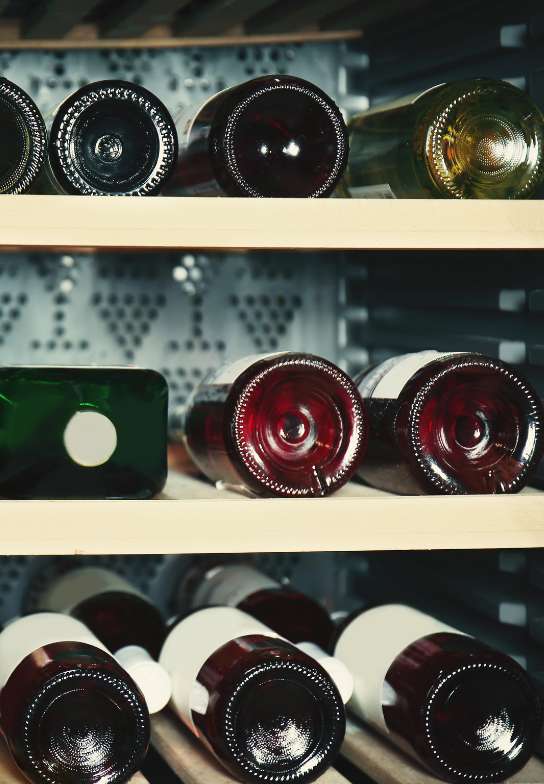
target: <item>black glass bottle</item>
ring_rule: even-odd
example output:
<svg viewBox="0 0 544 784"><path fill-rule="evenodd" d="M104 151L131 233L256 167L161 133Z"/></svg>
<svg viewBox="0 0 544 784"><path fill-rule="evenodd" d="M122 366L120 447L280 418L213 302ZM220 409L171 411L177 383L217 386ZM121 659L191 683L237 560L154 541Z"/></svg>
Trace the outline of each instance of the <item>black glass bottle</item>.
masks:
<svg viewBox="0 0 544 784"><path fill-rule="evenodd" d="M0 137L2 141L0 148L0 194L17 194L29 190L42 170L45 158L46 142L46 131L44 121L34 102L27 93L10 81L0 77Z"/></svg>

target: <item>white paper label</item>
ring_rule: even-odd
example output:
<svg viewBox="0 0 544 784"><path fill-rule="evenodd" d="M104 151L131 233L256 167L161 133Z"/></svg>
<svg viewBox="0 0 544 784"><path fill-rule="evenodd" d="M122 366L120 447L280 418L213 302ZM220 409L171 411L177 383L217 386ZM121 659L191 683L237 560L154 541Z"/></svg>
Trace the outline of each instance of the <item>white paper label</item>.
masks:
<svg viewBox="0 0 544 784"><path fill-rule="evenodd" d="M385 722L382 706L391 703L395 696L391 693L385 680L388 670L394 661L406 648L419 639L438 632L462 633L457 630L412 608L401 605L385 605L364 612L353 620L340 635L334 654L352 673L354 680L353 695L347 706L360 718L368 723L383 734L388 735L389 731Z"/></svg>
<svg viewBox="0 0 544 784"><path fill-rule="evenodd" d="M107 569L96 567L85 567L75 569L56 579L41 596L39 608L46 611L68 613L85 601L93 597L104 593L117 592L132 594L148 601L145 596L141 593L131 584L123 578Z"/></svg>
<svg viewBox="0 0 544 784"><path fill-rule="evenodd" d="M257 354L249 355L224 366L217 371L206 383L217 385L223 385L232 384L238 377L242 373L258 361L286 355L290 352L274 352L266 354Z"/></svg>
<svg viewBox="0 0 544 784"><path fill-rule="evenodd" d="M273 589L278 588L279 584L251 566L243 564L227 564L210 569L207 573L195 592L190 605L195 608L211 605L219 605L233 607L237 607L239 603L255 592L265 589Z"/></svg>
<svg viewBox="0 0 544 784"><path fill-rule="evenodd" d="M397 399L402 390L409 380L420 370L431 362L440 358L463 352L440 352L433 350L419 352L411 353L388 359L373 369L364 377L359 385L359 392L363 398L384 399Z"/></svg>
<svg viewBox="0 0 544 784"><path fill-rule="evenodd" d="M248 615L234 608L226 607L213 607L197 611L189 615L174 627L166 639L158 661L169 674L172 680L172 694L171 707L194 734L198 734L192 715L193 711L202 712L206 711L207 701L204 687L196 679L204 663L221 647L234 639L250 635L261 635L276 639L284 639L267 627Z"/></svg>
<svg viewBox="0 0 544 784"><path fill-rule="evenodd" d="M65 429L63 438L66 451L71 460L82 467L95 467L105 464L111 457L117 447L117 431L112 421L101 412L87 410L76 412L69 421Z"/></svg>

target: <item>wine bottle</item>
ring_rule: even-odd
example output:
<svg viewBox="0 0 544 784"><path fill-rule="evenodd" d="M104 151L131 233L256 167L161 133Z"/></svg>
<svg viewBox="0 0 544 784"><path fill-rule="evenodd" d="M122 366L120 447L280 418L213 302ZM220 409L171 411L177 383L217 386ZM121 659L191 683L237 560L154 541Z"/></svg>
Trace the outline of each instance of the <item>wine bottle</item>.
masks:
<svg viewBox="0 0 544 784"><path fill-rule="evenodd" d="M183 427L186 446L196 465L211 480L245 488L257 495L302 497L326 495L341 487L353 474L364 454L367 436L366 413L353 382L331 362L308 354L281 352L277 354L248 356L211 374L197 389L185 412Z"/></svg>
<svg viewBox="0 0 544 784"><path fill-rule="evenodd" d="M522 768L533 752L542 724L542 707L533 685L524 670L508 656L414 609L400 605L387 605L367 610L348 621L339 635L334 653L352 672L356 685L348 707L360 718L427 767L435 775L448 782L492 782L505 780Z"/></svg>
<svg viewBox="0 0 544 784"><path fill-rule="evenodd" d="M0 194L18 194L29 190L42 170L45 161L46 141L46 131L44 122L40 113L31 97L19 87L5 78L0 78L0 127L2 138L2 144L0 148Z"/></svg>
<svg viewBox="0 0 544 784"><path fill-rule="evenodd" d="M134 368L105 367L15 366L0 368L0 496L12 498L148 498L161 491L166 479L167 384L163 377L154 371Z"/></svg>
<svg viewBox="0 0 544 784"><path fill-rule="evenodd" d="M221 92L206 101L201 107L184 110L176 120L180 150L175 173L168 188L189 195L267 197L323 197L331 194L344 172L348 155L347 131L341 112L331 98L316 86L298 77L269 75L256 78Z"/></svg>
<svg viewBox="0 0 544 784"><path fill-rule="evenodd" d="M48 172L50 185L54 190L70 194L141 196L155 195L160 191L171 174L177 158L177 136L174 121L163 103L153 94L139 85L119 80L106 80L88 84L67 97L51 116L49 135Z"/></svg>
<svg viewBox="0 0 544 784"><path fill-rule="evenodd" d="M40 597L39 610L68 614L85 624L118 660L138 685L145 697L151 714L158 712L168 704L171 694L170 678L157 661L166 633L166 625L158 608L129 582L108 569L97 567L84 567L74 569L52 581Z"/></svg>
<svg viewBox="0 0 544 784"><path fill-rule="evenodd" d="M447 198L526 198L534 193L544 177L544 116L527 94L508 83L489 79L473 79L438 85L416 96L410 96L387 105L380 105L353 119L349 127L351 151L346 185L353 196L364 195L367 188L379 186L392 191L395 196L410 198L440 197Z"/></svg>
<svg viewBox="0 0 544 784"><path fill-rule="evenodd" d="M80 622L66 615L39 613L12 621L0 634L0 708L3 732L15 761L30 781L94 784L99 781L115 784L128 781L139 768L145 757L149 742L149 717L144 698L137 686L96 637Z"/></svg>
<svg viewBox="0 0 544 784"><path fill-rule="evenodd" d="M160 656L160 662L171 675L173 686L172 708L190 730L200 739L231 774L245 782L304 782L313 781L333 762L344 736L345 716L342 699L334 683L325 670L312 658L256 620L235 608L213 607L193 612L180 621L169 633Z"/></svg>
<svg viewBox="0 0 544 784"><path fill-rule="evenodd" d="M254 617L273 630L293 643L309 642L328 650L334 630L334 625L328 613L318 602L289 586L280 584L249 564L239 563L216 564L208 568L201 561L194 564L181 586L180 600L194 609L212 605L222 605L236 608Z"/></svg>
<svg viewBox="0 0 544 784"><path fill-rule="evenodd" d="M424 351L393 358L360 373L355 380L369 413L371 432L368 455L359 468L359 475L371 485L391 492L410 493L509 493L519 491L527 481L542 452L542 427L544 414L540 400L530 385L520 374L499 361L479 354Z"/></svg>

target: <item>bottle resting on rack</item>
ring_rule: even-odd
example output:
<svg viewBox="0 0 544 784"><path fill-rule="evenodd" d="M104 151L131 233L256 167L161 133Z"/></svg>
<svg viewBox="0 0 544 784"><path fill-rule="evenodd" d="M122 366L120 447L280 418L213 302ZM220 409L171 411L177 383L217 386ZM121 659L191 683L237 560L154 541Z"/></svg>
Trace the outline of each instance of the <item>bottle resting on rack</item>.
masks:
<svg viewBox="0 0 544 784"><path fill-rule="evenodd" d="M328 651L334 630L334 625L328 613L319 603L288 585L281 585L249 564L242 563L210 564L198 560L190 569L180 587L179 596L180 604L196 609L211 605L235 607L252 616L293 643L311 642Z"/></svg>
<svg viewBox="0 0 544 784"><path fill-rule="evenodd" d="M500 361L473 353L439 353L435 351L425 351L392 358L359 374L355 380L369 413L371 432L367 457L359 469L359 475L372 486L393 492L415 494L428 492L465 494L472 493L509 493L518 491L523 487L537 463L542 450L543 409L536 393L521 375Z"/></svg>
<svg viewBox="0 0 544 784"><path fill-rule="evenodd" d="M130 677L99 641L81 622L64 615L39 613L12 621L0 634L0 706L2 731L17 765L31 781L40 784L53 781L65 784L95 784L99 781L114 784L128 781L139 768L145 757L149 742L149 716L143 696Z"/></svg>
<svg viewBox="0 0 544 784"><path fill-rule="evenodd" d="M65 99L52 115L49 132L48 180L43 189L81 195L108 195L145 196L158 194L170 176L177 157L177 136L174 123L167 109L157 97L140 85L118 80L105 80L84 86Z"/></svg>
<svg viewBox="0 0 544 784"><path fill-rule="evenodd" d="M334 760L344 736L345 714L343 701L332 679L315 660L253 618L234 608L214 607L192 612L174 627L167 638L159 661L171 675L173 684L172 708L186 725L236 778L248 782L309 782L318 777Z"/></svg>
<svg viewBox="0 0 544 784"><path fill-rule="evenodd" d="M416 96L411 96L370 110L352 120L349 127L351 151L346 183L352 195L364 195L367 190L382 186L398 197L495 198L523 198L531 196L542 181L544 174L544 116L527 94L508 83L487 79L473 79L438 85Z"/></svg>
<svg viewBox="0 0 544 784"><path fill-rule="evenodd" d="M176 121L180 151L176 171L168 187L188 195L217 195L259 197L324 197L332 193L344 171L348 155L348 137L342 114L332 99L316 86L300 78L287 75L270 75L256 78L216 94L198 108L192 107L182 112Z"/></svg>
<svg viewBox="0 0 544 784"><path fill-rule="evenodd" d="M339 488L352 476L364 454L368 430L365 411L354 384L343 371L327 360L308 354L280 352L274 354L249 356L228 365L209 376L196 390L184 413L183 431L185 443L195 463L209 479L248 489L256 495L297 496L323 496Z"/></svg>
<svg viewBox="0 0 544 784"><path fill-rule="evenodd" d="M0 78L0 130L2 142L0 149L0 194L18 194L29 190L42 170L44 164L47 140L45 125L40 113L31 97L19 87L5 78Z"/></svg>
<svg viewBox="0 0 544 784"><path fill-rule="evenodd" d="M339 635L334 653L352 672L356 687L348 707L360 718L424 765L436 776L449 782L495 782L507 779L523 767L533 752L542 724L542 707L533 685L524 670L509 657L417 610L401 605L387 605L367 610L348 621Z"/></svg>
<svg viewBox="0 0 544 784"><path fill-rule="evenodd" d="M2 438L0 442L0 496L11 498L148 498L160 492L166 480L167 389L166 380L156 371L124 367L5 366L0 369L0 414L2 425Z"/></svg>
<svg viewBox="0 0 544 784"><path fill-rule="evenodd" d="M161 711L168 703L171 695L171 679L156 660L166 636L166 625L158 608L129 582L108 569L97 567L83 567L74 569L54 579L39 598L38 607L43 611L68 614L85 624L118 660L138 685L145 697L151 714Z"/></svg>

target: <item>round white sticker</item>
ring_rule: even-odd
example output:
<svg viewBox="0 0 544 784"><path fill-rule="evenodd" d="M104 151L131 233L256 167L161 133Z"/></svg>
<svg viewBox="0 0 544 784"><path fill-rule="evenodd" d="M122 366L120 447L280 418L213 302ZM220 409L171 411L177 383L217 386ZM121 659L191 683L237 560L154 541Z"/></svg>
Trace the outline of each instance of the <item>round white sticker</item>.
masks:
<svg viewBox="0 0 544 784"><path fill-rule="evenodd" d="M107 416L95 411L79 411L74 414L68 423L64 432L64 446L70 458L79 465L86 467L94 467L102 465L108 461L117 447L117 434L114 424Z"/></svg>

